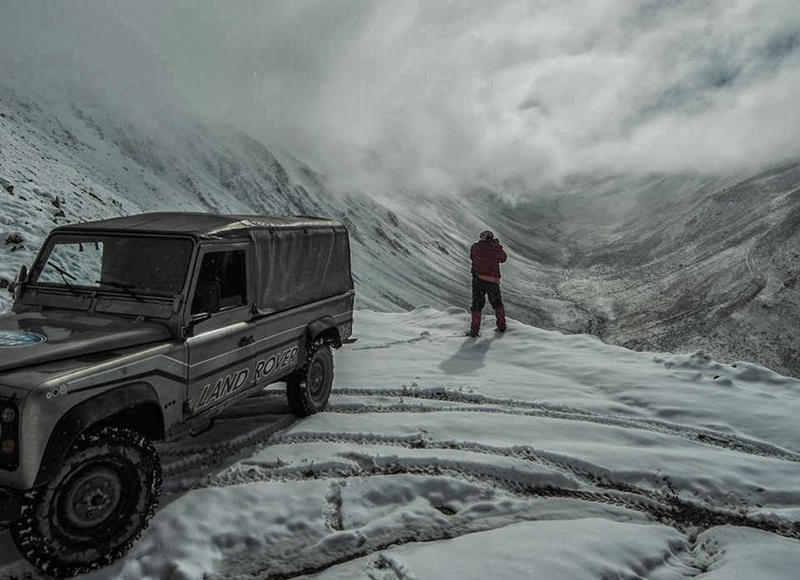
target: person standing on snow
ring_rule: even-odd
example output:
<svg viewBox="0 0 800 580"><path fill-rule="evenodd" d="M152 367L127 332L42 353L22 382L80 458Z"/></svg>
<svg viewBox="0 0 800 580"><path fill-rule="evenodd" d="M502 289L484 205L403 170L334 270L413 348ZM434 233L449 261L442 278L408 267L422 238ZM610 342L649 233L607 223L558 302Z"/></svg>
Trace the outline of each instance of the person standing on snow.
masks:
<svg viewBox="0 0 800 580"><path fill-rule="evenodd" d="M499 264L506 262L507 256L501 245L492 232L488 230L481 232L479 241L472 245L470 253L472 264L472 291L471 324L468 335L474 337L478 336L481 322L481 314L487 296L496 316L497 330L502 332L506 330L505 313L499 285L500 275Z"/></svg>

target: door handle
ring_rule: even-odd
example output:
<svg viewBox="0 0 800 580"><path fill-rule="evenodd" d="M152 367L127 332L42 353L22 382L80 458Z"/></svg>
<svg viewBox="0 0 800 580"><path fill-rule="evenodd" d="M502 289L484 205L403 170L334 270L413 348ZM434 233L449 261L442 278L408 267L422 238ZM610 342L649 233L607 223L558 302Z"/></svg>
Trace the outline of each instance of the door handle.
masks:
<svg viewBox="0 0 800 580"><path fill-rule="evenodd" d="M244 347L252 344L255 342L253 336L245 336L240 339L238 343L238 347Z"/></svg>

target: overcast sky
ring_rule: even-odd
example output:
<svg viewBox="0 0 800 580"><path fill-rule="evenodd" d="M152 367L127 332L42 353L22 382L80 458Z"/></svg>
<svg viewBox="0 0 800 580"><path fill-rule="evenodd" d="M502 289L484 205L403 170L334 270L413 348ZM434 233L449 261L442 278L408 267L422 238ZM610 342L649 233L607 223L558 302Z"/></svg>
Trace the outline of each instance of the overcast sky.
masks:
<svg viewBox="0 0 800 580"><path fill-rule="evenodd" d="M7 67L10 58L41 77L64 73L124 92L131 86L147 87L162 99L179 102L229 120L270 142L279 142L319 170L366 188L365 173L401 180L421 189L448 189L517 181L533 186L569 175L644 172L723 172L765 166L800 156L800 6L797 0L409 0L380 2L361 0L72 0L0 0L0 45Z"/></svg>

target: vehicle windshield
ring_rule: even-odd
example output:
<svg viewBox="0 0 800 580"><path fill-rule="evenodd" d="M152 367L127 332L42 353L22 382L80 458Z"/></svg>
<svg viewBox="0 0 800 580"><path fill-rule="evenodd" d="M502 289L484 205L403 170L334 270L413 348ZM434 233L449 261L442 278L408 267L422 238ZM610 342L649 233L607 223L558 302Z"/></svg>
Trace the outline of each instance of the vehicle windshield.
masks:
<svg viewBox="0 0 800 580"><path fill-rule="evenodd" d="M115 292L136 296L141 295L174 296L182 290L190 259L193 245L191 241L186 239L133 236L89 235L72 234L52 236L31 278L31 284L60 287L72 290L89 290Z"/></svg>

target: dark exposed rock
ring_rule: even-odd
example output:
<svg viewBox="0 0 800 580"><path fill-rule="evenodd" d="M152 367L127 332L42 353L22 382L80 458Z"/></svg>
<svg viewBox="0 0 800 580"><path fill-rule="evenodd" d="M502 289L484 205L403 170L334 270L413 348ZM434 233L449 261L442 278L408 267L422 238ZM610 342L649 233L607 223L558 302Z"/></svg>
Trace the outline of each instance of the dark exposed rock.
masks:
<svg viewBox="0 0 800 580"><path fill-rule="evenodd" d="M14 189L14 185L2 178L0 178L0 185L4 190L10 194L13 194Z"/></svg>
<svg viewBox="0 0 800 580"><path fill-rule="evenodd" d="M23 243L23 239L21 235L17 233L15 233L10 235L6 238L5 243L7 245L12 245L10 244L17 245Z"/></svg>

